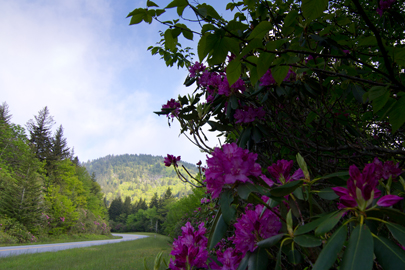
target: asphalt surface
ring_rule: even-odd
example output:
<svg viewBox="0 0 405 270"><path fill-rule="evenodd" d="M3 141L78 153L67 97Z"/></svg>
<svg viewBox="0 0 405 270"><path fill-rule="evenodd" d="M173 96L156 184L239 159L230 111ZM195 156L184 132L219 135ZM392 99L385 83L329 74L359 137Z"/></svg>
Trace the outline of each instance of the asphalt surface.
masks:
<svg viewBox="0 0 405 270"><path fill-rule="evenodd" d="M147 237L149 237L144 235L126 234L111 234L117 236L122 236L122 238L120 239L99 240L93 241L71 242L66 243L52 244L33 245L23 246L16 246L0 247L0 257L14 256L24 254L46 252L53 252L57 251L62 250L100 245L115 243L126 241L131 241Z"/></svg>

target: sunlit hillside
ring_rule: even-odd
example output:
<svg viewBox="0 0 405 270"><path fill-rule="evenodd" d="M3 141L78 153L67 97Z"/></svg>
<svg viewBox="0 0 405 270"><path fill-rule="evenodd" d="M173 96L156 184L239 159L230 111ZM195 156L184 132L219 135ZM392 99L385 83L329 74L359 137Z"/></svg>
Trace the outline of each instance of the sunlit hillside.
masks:
<svg viewBox="0 0 405 270"><path fill-rule="evenodd" d="M185 184L179 180L173 167L165 167L162 156L155 156L143 154L127 154L123 155L110 155L83 163L83 164L91 174L94 173L97 181L100 185L106 197L108 205L115 197L119 196L124 200L126 196L130 196L133 201L143 198L149 202L155 192L160 196L170 187L175 197L182 197L190 193L190 185ZM196 175L199 171L195 165L185 162L179 162L179 168L184 176L188 175L182 167L183 164L192 175Z"/></svg>

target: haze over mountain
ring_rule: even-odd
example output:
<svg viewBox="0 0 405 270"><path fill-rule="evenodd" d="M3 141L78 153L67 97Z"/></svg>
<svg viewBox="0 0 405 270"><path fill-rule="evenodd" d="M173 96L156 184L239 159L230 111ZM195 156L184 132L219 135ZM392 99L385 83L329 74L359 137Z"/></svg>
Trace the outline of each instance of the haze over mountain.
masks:
<svg viewBox="0 0 405 270"><path fill-rule="evenodd" d="M94 173L97 181L100 185L105 195L108 205L112 200L118 196L124 200L126 196L130 196L132 201L138 200L143 197L148 203L156 191L160 197L170 186L175 197L182 197L190 193L191 189L190 185L180 181L173 167L166 167L163 162L164 158L161 156L154 156L146 154L127 154L123 155L110 155L90 161L81 164L86 167L90 174ZM188 175L181 166L184 165L190 173L194 176L198 173L198 169L195 165L181 161L178 167L184 176Z"/></svg>

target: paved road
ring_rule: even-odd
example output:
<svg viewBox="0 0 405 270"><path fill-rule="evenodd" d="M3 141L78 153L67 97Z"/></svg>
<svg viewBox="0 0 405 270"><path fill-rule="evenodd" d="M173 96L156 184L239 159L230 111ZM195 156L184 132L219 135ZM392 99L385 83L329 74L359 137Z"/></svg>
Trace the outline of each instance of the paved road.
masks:
<svg viewBox="0 0 405 270"><path fill-rule="evenodd" d="M130 241L147 237L149 237L144 235L126 234L112 234L115 236L121 236L124 238L118 239L100 240L92 241L74 242L55 244L34 245L22 246L18 246L0 247L0 257L4 257L8 256L32 253L47 252L51 252L68 249L85 247L97 245L102 245L107 244L116 243L124 241Z"/></svg>

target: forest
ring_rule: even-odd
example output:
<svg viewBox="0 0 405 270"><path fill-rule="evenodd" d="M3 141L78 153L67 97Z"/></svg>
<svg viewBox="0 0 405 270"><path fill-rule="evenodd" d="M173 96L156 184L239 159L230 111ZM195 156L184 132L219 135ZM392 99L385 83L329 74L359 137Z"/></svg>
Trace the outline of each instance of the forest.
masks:
<svg viewBox="0 0 405 270"><path fill-rule="evenodd" d="M97 182L101 187L106 199L106 205L110 205L114 198L120 197L123 201L128 196L134 201L143 198L148 204L156 192L160 197L170 186L173 197L180 198L192 192L190 186L179 180L175 171L173 168L165 167L163 163L164 158L161 156L154 156L146 154L126 154L124 155L111 155L82 163L91 175L95 175ZM196 166L192 164L182 161L181 165L185 165L185 169L181 167L180 169L183 174L187 175L186 170L195 175L198 171Z"/></svg>
<svg viewBox="0 0 405 270"><path fill-rule="evenodd" d="M90 175L86 168L80 164L78 157L74 156L73 150L69 147L63 133L63 126L61 125L53 132L54 121L47 107L40 110L24 127L12 123L12 115L8 105L5 101L0 107L0 244L9 244L35 242L64 234L110 234L107 209L104 203L101 188L94 177Z"/></svg>

